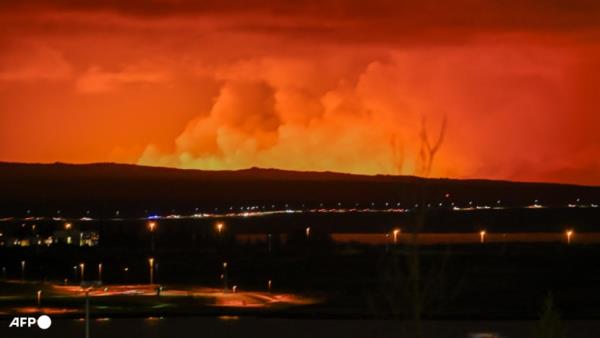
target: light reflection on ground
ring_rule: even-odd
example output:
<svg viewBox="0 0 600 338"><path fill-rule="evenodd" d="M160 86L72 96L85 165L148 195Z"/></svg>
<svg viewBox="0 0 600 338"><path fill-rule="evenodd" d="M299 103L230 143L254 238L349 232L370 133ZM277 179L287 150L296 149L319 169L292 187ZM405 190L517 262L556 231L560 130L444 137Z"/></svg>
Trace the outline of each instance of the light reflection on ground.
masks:
<svg viewBox="0 0 600 338"><path fill-rule="evenodd" d="M288 293L273 293L254 291L247 291L225 292L221 289L205 287L187 287L185 288L176 288L172 289L168 288L160 292L160 296L177 297L196 297L214 299L214 305L219 306L241 306L264 307L279 303L293 305L305 305L314 303L316 300ZM157 291L158 285L147 285L140 284L136 285L113 285L90 289L89 293L90 297L123 296L157 296ZM85 291L81 286L69 285L51 285L50 294L60 296L85 296Z"/></svg>
<svg viewBox="0 0 600 338"><path fill-rule="evenodd" d="M27 305L19 306L14 305L4 309L0 308L0 315L42 313L60 315L82 313L81 303L87 290L92 303L96 310L109 311L120 311L129 307L135 307L140 304L153 309L170 308L177 308L180 301L192 298L199 307L225 308L267 308L275 306L290 306L314 304L318 300L302 296L288 293L274 293L255 291L243 291L239 290L224 292L223 289L217 288L194 286L183 286L171 288L164 288L158 296L157 290L159 285L140 284L128 285L107 285L88 289L78 285L62 285L45 283L45 284L31 284L31 288L38 288L43 289L42 306ZM26 294L20 294L10 298L22 300L16 304L29 302L30 296ZM60 302L61 305L51 306L55 301ZM20 284L24 283L14 282Z"/></svg>
<svg viewBox="0 0 600 338"><path fill-rule="evenodd" d="M71 314L80 312L80 309L68 308L44 307L28 306L30 307L18 307L11 309L11 313L26 314L32 314L43 313L49 315L58 315Z"/></svg>

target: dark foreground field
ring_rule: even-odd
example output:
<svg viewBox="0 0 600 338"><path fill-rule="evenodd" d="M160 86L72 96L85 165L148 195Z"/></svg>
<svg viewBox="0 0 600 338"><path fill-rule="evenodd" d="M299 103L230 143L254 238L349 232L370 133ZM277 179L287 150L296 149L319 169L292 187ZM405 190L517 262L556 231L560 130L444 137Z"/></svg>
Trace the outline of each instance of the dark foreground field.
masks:
<svg viewBox="0 0 600 338"><path fill-rule="evenodd" d="M195 315L200 314L274 316L302 318L409 318L412 312L411 248L408 244L391 247L322 242L299 246L283 246L277 249L277 254L267 253L262 243L231 246L225 254L217 250L170 250L156 255L160 265L155 281L168 290L180 287L209 286L222 289L221 261L228 260L228 288L237 285L239 291L267 291L267 281L272 280L272 292L320 299L315 304L268 309L237 306L217 309L207 308L199 301L191 302L185 296L171 301L173 307L156 307L167 299L168 293L158 296L133 295L118 300L121 309L111 314L118 315L125 313L144 316ZM420 289L422 293L423 317L432 319L487 320L512 319L537 319L545 296L551 293L563 317L569 319L600 319L600 266L596 263L600 253L600 246L558 243L497 243L423 246L419 248ZM90 266L87 279L97 279L93 267L102 258L104 263L104 284L109 288L124 283L148 284L147 253L143 251L82 251L66 256L60 251L50 251L31 259L31 270L41 269L49 270L46 284L64 284L61 273L68 278L67 285L76 288L79 282L73 274L71 259L84 261ZM0 306L6 315L12 307L35 307L36 282L5 284L0 290ZM71 300L56 298L45 292L44 305L80 309L83 305L81 294ZM110 316L111 297L92 298L92 316ZM131 267L126 282L120 268L125 261ZM3 254L2 261L19 258Z"/></svg>
<svg viewBox="0 0 600 338"><path fill-rule="evenodd" d="M1 216L0 279L0 337L83 336L84 286L94 285L89 297L93 337L123 336L164 337L392 337L415 336L416 317L423 318L422 329L425 338L467 337L478 333L499 333L472 337L532 337L533 327L562 325L569 337L597 337L600 330L600 207L600 188L574 186L483 181L426 180L408 177L377 177L254 170L238 172L198 172L104 165L80 166L40 166L0 164L0 180L6 189L0 196ZM35 315L50 313L56 324L48 331L6 328L14 315ZM92 247L80 245L77 238L85 232L98 234L99 241ZM65 231L78 235L66 240ZM41 290L41 304L35 297Z"/></svg>
<svg viewBox="0 0 600 338"><path fill-rule="evenodd" d="M297 338L311 337L316 338L345 338L349 337L370 338L392 338L412 337L408 330L409 323L395 320L349 320L313 319L247 318L180 317L162 319L148 318L97 320L92 321L90 327L90 336L97 338L128 337L144 337L148 338L171 337L213 338L246 337L278 338L282 337ZM485 333L507 338L531 338L537 323L530 321L424 321L423 338L466 338ZM0 336L15 338L48 337L56 338L71 337L83 337L84 322L80 320L66 319L56 319L50 329L43 331L36 328L26 329L8 329L3 319L0 326ZM596 338L600 329L600 321L568 321L563 324L568 338Z"/></svg>

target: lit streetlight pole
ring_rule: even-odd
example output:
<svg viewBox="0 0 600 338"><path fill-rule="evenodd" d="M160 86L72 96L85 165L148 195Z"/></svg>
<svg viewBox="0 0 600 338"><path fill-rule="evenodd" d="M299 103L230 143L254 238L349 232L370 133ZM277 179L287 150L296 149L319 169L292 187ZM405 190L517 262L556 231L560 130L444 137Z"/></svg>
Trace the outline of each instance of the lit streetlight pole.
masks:
<svg viewBox="0 0 600 338"><path fill-rule="evenodd" d="M21 278L24 282L25 278L25 274L26 262L27 261L23 260L21 262Z"/></svg>
<svg viewBox="0 0 600 338"><path fill-rule="evenodd" d="M40 307L41 307L41 300L42 294L42 290L37 290L36 294L37 306Z"/></svg>
<svg viewBox="0 0 600 338"><path fill-rule="evenodd" d="M222 222L218 222L215 224L215 228L219 236L220 235L221 235L224 229L224 223Z"/></svg>
<svg viewBox="0 0 600 338"><path fill-rule="evenodd" d="M155 248L155 237L154 233L157 226L157 224L155 221L151 221L149 222L148 223L148 228L150 232L151 236L151 251L154 252Z"/></svg>
<svg viewBox="0 0 600 338"><path fill-rule="evenodd" d="M311 229L310 227L306 227L305 230L306 237L308 238L310 237L310 233Z"/></svg>
<svg viewBox="0 0 600 338"><path fill-rule="evenodd" d="M398 242L398 237L401 231L401 230L397 228L395 229L394 229L392 233L393 235L393 243L396 245Z"/></svg>
<svg viewBox="0 0 600 338"><path fill-rule="evenodd" d="M571 244L572 237L574 233L574 231L570 229L566 231L567 244Z"/></svg>
<svg viewBox="0 0 600 338"><path fill-rule="evenodd" d="M488 233L484 230L481 230L479 233L480 239L480 243L484 243L485 242L485 238L487 234Z"/></svg>
<svg viewBox="0 0 600 338"><path fill-rule="evenodd" d="M100 263L98 265L98 279L101 283L102 281L102 277L103 265L104 264Z"/></svg>
<svg viewBox="0 0 600 338"><path fill-rule="evenodd" d="M223 262L222 266L223 268L223 278L224 288L224 292L227 292L228 285L228 281L227 270L228 264L227 262Z"/></svg>
<svg viewBox="0 0 600 338"><path fill-rule="evenodd" d="M153 259L152 257L148 259L149 267L149 281L151 285L154 284L154 257Z"/></svg>
<svg viewBox="0 0 600 338"><path fill-rule="evenodd" d="M80 269L80 278L82 284L84 281L84 277L85 265L84 263L80 263L79 265Z"/></svg>

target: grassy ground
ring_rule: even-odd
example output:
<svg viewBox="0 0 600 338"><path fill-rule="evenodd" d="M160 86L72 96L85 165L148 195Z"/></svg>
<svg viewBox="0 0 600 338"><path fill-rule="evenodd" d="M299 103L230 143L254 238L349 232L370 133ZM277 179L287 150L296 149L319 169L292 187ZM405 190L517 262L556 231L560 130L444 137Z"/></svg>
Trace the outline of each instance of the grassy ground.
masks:
<svg viewBox="0 0 600 338"><path fill-rule="evenodd" d="M407 284L407 247L403 245L391 249L355 244L323 245L285 250L270 255L256 246L239 247L227 253L229 286L238 285L237 295L222 294L219 277L222 253L201 251L165 251L160 254L161 273L157 277L165 289L159 297L153 288L141 287L144 291L136 295L118 291L114 285L120 284L121 275L111 272L111 261L105 262L107 292L103 295L91 295L94 312L101 316L107 315L230 314L250 314L293 317L402 318L410 313L408 302L410 294ZM600 315L600 266L596 265L600 252L600 246L557 243L541 244L518 243L514 244L491 243L484 245L444 245L421 247L422 286L424 291L424 314L426 318L450 319L533 319L538 317L542 302L548 293L553 293L558 308L564 317L574 319L597 319ZM27 283L0 283L0 311L9 314L17 307L35 311L37 290L42 289L42 306L68 309L64 314L79 313L83 306L81 289L75 285L70 293L47 284ZM131 253L127 260L140 262L139 266L132 265L129 279L142 284L147 279L144 253ZM267 280L273 280L273 295L267 292ZM288 299L268 300L274 295L287 295ZM60 258L47 255L42 258L53 263ZM305 298L318 300L312 304L300 300ZM86 256L86 261L93 261L96 256Z"/></svg>

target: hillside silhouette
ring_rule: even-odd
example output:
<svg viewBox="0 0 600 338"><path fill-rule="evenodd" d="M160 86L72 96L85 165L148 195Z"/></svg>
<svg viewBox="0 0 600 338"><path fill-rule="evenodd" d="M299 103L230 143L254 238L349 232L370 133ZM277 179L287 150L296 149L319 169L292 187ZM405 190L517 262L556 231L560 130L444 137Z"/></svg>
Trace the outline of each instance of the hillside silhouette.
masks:
<svg viewBox="0 0 600 338"><path fill-rule="evenodd" d="M108 163L86 164L40 164L0 163L0 202L2 215L20 215L28 210L48 214L60 210L64 213L80 214L89 209L106 212L117 210L126 213L186 211L202 211L252 205L284 208L286 204L290 207L364 207L371 206L377 208L413 206L417 203L428 204L432 206L467 205L470 201L475 205L494 205L499 202L502 206L521 206L533 204L535 200L547 206L565 206L570 203L592 204L600 202L600 187L544 183L527 183L486 180L428 179L411 176L377 175L373 176L323 172L303 172L255 168L233 171L213 171L189 170Z"/></svg>

